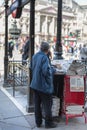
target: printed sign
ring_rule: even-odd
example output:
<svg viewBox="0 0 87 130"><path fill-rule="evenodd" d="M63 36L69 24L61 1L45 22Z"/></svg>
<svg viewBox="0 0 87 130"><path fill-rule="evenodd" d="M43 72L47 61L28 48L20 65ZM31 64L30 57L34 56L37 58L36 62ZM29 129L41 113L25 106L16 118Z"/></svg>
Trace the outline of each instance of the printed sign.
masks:
<svg viewBox="0 0 87 130"><path fill-rule="evenodd" d="M84 90L84 77L82 76L70 76L70 91L75 92L83 92Z"/></svg>

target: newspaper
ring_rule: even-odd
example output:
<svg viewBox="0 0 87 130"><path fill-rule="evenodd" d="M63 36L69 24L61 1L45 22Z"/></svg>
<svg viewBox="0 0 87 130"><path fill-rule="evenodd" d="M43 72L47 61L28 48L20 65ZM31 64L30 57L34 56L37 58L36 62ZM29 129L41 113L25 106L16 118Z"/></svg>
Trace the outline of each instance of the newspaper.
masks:
<svg viewBox="0 0 87 130"><path fill-rule="evenodd" d="M73 61L66 73L68 75L86 75L86 68L85 64L80 61Z"/></svg>

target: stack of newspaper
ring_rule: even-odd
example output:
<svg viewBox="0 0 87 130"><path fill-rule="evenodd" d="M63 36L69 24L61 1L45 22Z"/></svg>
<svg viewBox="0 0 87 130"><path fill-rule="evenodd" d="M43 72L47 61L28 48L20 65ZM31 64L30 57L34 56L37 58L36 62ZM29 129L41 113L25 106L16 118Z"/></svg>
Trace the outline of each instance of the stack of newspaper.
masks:
<svg viewBox="0 0 87 130"><path fill-rule="evenodd" d="M69 75L85 75L86 73L86 68L85 64L80 61L73 61L69 68L70 69L68 69L66 74Z"/></svg>
<svg viewBox="0 0 87 130"><path fill-rule="evenodd" d="M66 114L82 114L84 111L84 109L83 105L69 105L71 106L67 106L66 109Z"/></svg>
<svg viewBox="0 0 87 130"><path fill-rule="evenodd" d="M60 107L60 99L58 97L54 96L53 98L52 109L52 116L54 117L58 116Z"/></svg>

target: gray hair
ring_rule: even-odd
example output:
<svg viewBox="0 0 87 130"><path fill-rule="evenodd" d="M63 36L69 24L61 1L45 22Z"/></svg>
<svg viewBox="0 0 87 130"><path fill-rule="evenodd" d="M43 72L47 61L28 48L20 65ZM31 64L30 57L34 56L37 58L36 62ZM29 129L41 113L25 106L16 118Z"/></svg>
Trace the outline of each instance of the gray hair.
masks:
<svg viewBox="0 0 87 130"><path fill-rule="evenodd" d="M49 50L50 47L48 42L42 42L40 47L41 51L45 52Z"/></svg>

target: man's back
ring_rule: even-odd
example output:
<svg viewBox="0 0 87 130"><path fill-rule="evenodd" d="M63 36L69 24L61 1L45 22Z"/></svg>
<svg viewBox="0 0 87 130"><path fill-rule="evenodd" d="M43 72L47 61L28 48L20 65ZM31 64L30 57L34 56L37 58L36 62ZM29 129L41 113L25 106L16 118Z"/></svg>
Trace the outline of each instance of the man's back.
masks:
<svg viewBox="0 0 87 130"><path fill-rule="evenodd" d="M31 85L31 89L32 88L45 93L52 93L53 91L53 85L52 81L53 83L52 74L51 68L48 57L47 56L47 55L42 52L39 52L33 56L31 64L32 76L32 81L30 87Z"/></svg>

